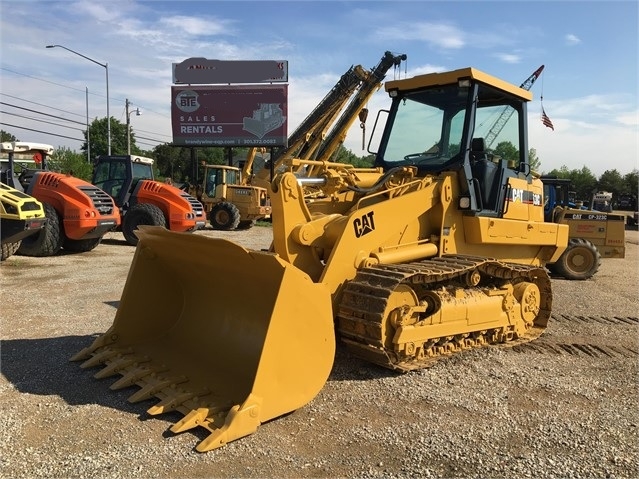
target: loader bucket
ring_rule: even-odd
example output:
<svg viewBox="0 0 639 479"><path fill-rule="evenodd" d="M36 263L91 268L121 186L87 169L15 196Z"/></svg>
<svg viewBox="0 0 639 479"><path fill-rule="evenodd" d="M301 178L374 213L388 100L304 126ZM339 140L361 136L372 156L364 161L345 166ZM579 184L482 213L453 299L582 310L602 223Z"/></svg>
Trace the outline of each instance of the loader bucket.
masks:
<svg viewBox="0 0 639 479"><path fill-rule="evenodd" d="M172 432L178 433L201 425L211 433L195 447L200 452L208 451L255 432L261 423L298 409L313 399L324 385L332 367L335 350L334 324L329 290L324 285L315 283L303 272L272 253L251 251L229 241L192 234L171 232L160 227L142 226L138 231L139 241L113 325L90 346L76 354L71 360L84 360L82 367L105 366L94 375L101 378L118 374L122 376L110 388L115 389L136 385L142 387L129 398L131 403L155 397L161 400L147 411L151 416L176 409L185 416L170 428Z"/></svg>

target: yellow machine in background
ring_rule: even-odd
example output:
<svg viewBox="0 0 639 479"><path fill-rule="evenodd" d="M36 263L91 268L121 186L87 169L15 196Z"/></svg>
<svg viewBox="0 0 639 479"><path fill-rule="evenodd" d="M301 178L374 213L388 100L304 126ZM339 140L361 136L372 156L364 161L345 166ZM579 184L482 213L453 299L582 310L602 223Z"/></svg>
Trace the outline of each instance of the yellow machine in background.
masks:
<svg viewBox="0 0 639 479"><path fill-rule="evenodd" d="M47 221L42 203L30 196L16 189L2 183L0 183L0 244L1 248L0 257L0 261L3 261L12 255L19 249L22 239L39 232L44 226Z"/></svg>
<svg viewBox="0 0 639 479"><path fill-rule="evenodd" d="M325 167L323 176L302 178L289 171L278 174L270 185L274 239L270 251L251 251L227 240L171 232L157 227L139 227L139 242L112 327L71 359L84 360L83 367L104 366L95 377L122 376L111 388L141 386L129 401L159 398L148 414L177 410L185 416L170 429L175 433L201 426L211 433L196 448L205 452L256 431L260 424L301 407L318 395L333 366L336 338L344 342L353 354L395 370L406 371L425 367L437 360L467 349L498 343L516 344L536 338L545 329L552 310L551 282L543 265L557 260L568 245L568 226L544 222L543 185L528 167L527 106L531 93L472 68L390 81L384 85L392 101L390 109L378 112L372 138L379 138L374 168L361 174L350 168ZM495 144L510 142L513 158L498 158L485 147L483 126L506 106L514 109ZM321 185L324 195L309 202L305 199L304 184ZM336 180L329 191L330 174Z"/></svg>
<svg viewBox="0 0 639 479"><path fill-rule="evenodd" d="M225 230L244 229L252 227L256 221L266 218L271 215L271 208L268 200L266 188L247 184L242 177L242 169L230 166L206 164L204 168L203 183L194 194L203 205L207 217L212 227L217 230ZM255 148L249 150L249 155L255 155Z"/></svg>
<svg viewBox="0 0 639 479"><path fill-rule="evenodd" d="M600 266L602 258L616 258L623 259L625 255L625 215L608 213L591 209L577 208L575 204L570 201L569 189L571 185L571 180L545 176L541 176L544 187L545 221L566 224L569 228L569 243L567 248L557 261L546 266L553 272L569 280L587 280L596 274Z"/></svg>

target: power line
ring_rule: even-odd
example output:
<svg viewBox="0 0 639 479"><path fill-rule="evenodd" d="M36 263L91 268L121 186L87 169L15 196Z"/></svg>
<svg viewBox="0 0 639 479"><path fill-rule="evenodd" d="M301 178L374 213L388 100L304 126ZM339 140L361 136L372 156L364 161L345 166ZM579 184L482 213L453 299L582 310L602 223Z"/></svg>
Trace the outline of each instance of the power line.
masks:
<svg viewBox="0 0 639 479"><path fill-rule="evenodd" d="M53 136L64 138L76 141L82 142L86 141L83 139L79 139L63 135L52 133L45 131L29 128L23 127L16 125L0 122L0 125L16 128L31 131L48 135Z"/></svg>
<svg viewBox="0 0 639 479"><path fill-rule="evenodd" d="M42 112L35 110L28 109L17 105L9 104L4 102L0 102L2 104L15 108L33 112L34 113L48 116L86 126L86 122L79 122L62 117L52 115ZM3 94L12 98L31 103L48 108L80 116L80 115L64 110L53 108L46 105L28 101L15 96ZM169 138L171 138L171 135L165 135L154 132L143 130L137 129L131 128L137 132L155 134ZM159 143L166 143L166 140L162 140L155 138L144 138L150 141L155 141ZM31 119L35 121L46 122L35 118L23 117ZM144 137L136 137L137 138L142 138Z"/></svg>
<svg viewBox="0 0 639 479"><path fill-rule="evenodd" d="M72 90L85 92L85 90L82 90L78 88L72 87L68 85L60 84L52 81L46 80L30 75L14 71L4 67L0 67L0 70L3 70L12 73L30 78L35 80L40 81L58 86L65 88L72 89ZM91 93L94 94L95 96L95 93Z"/></svg>
<svg viewBox="0 0 639 479"><path fill-rule="evenodd" d="M85 130L52 122L15 113L3 111L0 111L2 113L32 120L37 122L50 124L56 126L74 129L81 132ZM33 113L44 115L58 119L81 125L85 127L87 124L44 113L10 104L4 102L0 102L1 104L23 110L29 111ZM164 140L134 135L136 140L143 139L161 144L168 142ZM52 135L67 138L63 135L56 135L52 134ZM31 130L36 131L43 133L47 133L39 130ZM22 129L28 129L27 127Z"/></svg>
<svg viewBox="0 0 639 479"><path fill-rule="evenodd" d="M73 120L67 119L63 117L58 116L41 112L23 107L22 107L4 102L0 102L0 105L3 105L23 110L42 115L74 123L86 126L86 124L84 123Z"/></svg>
<svg viewBox="0 0 639 479"><path fill-rule="evenodd" d="M84 131L84 130L70 126L64 125L57 123L39 119L32 117L15 113L3 111L0 111L0 113L27 119L37 121L41 123L44 123L60 127L74 130L79 131Z"/></svg>
<svg viewBox="0 0 639 479"><path fill-rule="evenodd" d="M150 134L154 134L165 137L170 138L172 138L172 135L167 135L151 131L144 130L138 129L136 127L136 132L146 133Z"/></svg>
<svg viewBox="0 0 639 479"><path fill-rule="evenodd" d="M166 143L168 142L160 140L153 138L149 138L136 135L135 134L135 138L136 140L141 139L143 139L160 143Z"/></svg>
<svg viewBox="0 0 639 479"><path fill-rule="evenodd" d="M141 144L145 144L152 147L156 146L160 144L170 143L171 139L171 135L166 135L155 132L140 130L135 131L132 127L135 133L139 132L162 136L170 140L135 135L135 139ZM73 120L63 117L28 108L10 103L0 102L0 105L3 105L25 111L76 124L81 125L86 128L86 123ZM19 97L5 93L0 94L10 98L42 107L79 117L84 117L82 115L69 111L53 107L40 103L23 99ZM4 67L0 67L0 70L6 71L47 83L77 91L87 91L73 87L46 80L30 75L14 71ZM84 129L75 128L41 119L4 111L4 114L27 119L38 122L60 127L74 129L78 131L84 131ZM41 130L4 123L0 123L1 124L12 127L78 141L85 141L63 135L46 132ZM161 116L166 116L141 106L143 109L157 114ZM137 140L146 140L154 143L147 143Z"/></svg>
<svg viewBox="0 0 639 479"><path fill-rule="evenodd" d="M34 80L43 82L81 92L85 92L85 89L81 89L67 85L61 84L48 80L47 80L30 75L15 71L4 67L0 67L0 69L14 74L24 76L30 78ZM163 114L141 105L135 105L139 107L148 112L150 112L162 117L171 119L167 115ZM90 94L102 98L106 98L106 96L90 91L89 92ZM111 97L109 99L125 104L127 101Z"/></svg>
<svg viewBox="0 0 639 479"><path fill-rule="evenodd" d="M28 103L34 104L42 107L70 114L72 115L84 117L85 115L78 114L70 111L64 110L46 105L32 101L23 99L0 91L0 95L6 96L14 99Z"/></svg>

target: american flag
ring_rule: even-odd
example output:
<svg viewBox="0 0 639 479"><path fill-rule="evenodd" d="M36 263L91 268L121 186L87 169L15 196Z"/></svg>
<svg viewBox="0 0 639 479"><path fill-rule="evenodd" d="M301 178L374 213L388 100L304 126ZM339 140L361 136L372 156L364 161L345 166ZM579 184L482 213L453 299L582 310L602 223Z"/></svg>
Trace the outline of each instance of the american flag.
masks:
<svg viewBox="0 0 639 479"><path fill-rule="evenodd" d="M545 126L551 128L554 132L554 127L551 121L544 111L543 106L542 109L542 113L541 118L542 122Z"/></svg>

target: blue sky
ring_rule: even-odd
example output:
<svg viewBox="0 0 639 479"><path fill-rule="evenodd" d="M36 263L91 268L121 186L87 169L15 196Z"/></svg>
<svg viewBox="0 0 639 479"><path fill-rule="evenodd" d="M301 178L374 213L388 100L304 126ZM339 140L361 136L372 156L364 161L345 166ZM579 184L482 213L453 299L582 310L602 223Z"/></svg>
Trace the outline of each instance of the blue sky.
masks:
<svg viewBox="0 0 639 479"><path fill-rule="evenodd" d="M518 85L542 64L546 66L543 75L532 87L534 99L529 106L529 143L536 150L544 172L564 165L571 169L586 166L597 176L611 168L625 174L639 166L638 46L638 1L494 1L346 1L160 1L112 0L108 2L0 0L0 114L1 128L23 140L43 142L79 151L82 142L24 129L29 128L81 140L83 125L67 123L40 113L86 122L86 87L89 90L89 119L106 116L105 69L61 48L45 49L45 45L58 43L109 66L110 115L125 124L125 100L143 113L130 119L140 147L149 149L158 143L171 142L170 97L173 64L192 57L227 60L289 60L289 134L298 125L352 64L373 68L386 50L407 54L407 76L472 66ZM357 124L346 140L346 146L361 156L361 133ZM388 104L387 95L381 89L368 104L372 113ZM542 94L544 109L555 125L554 131L543 126L540 120Z"/></svg>

